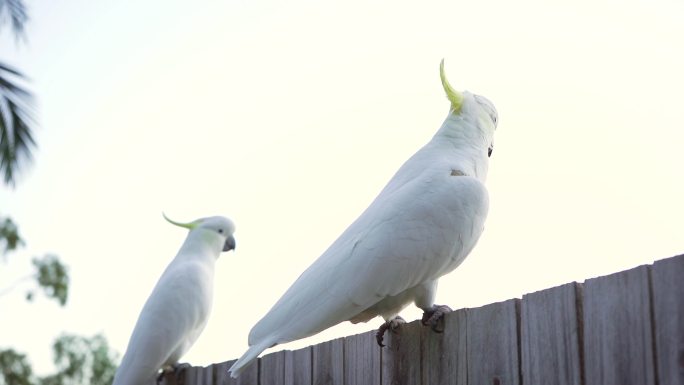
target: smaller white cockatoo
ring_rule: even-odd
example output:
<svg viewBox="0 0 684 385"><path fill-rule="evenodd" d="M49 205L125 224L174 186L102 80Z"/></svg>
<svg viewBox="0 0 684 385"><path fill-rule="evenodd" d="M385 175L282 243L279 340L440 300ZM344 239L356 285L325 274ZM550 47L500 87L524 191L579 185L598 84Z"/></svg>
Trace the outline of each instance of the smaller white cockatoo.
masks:
<svg viewBox="0 0 684 385"><path fill-rule="evenodd" d="M199 219L189 223L174 222L164 215L165 219L172 224L189 229L189 234L175 257L164 271L142 309L132 334L125 354L114 378L113 385L153 385L160 369L174 369L182 355L193 345L206 325L212 307L215 263L221 252L235 249L234 226L233 222L225 217L217 216Z"/></svg>
<svg viewBox="0 0 684 385"><path fill-rule="evenodd" d="M234 378L264 350L275 345L307 337L347 320L353 323L366 322L379 315L386 321L376 335L381 346L385 330L395 328L402 320L396 315L412 302L424 311L423 323L436 329L437 322L450 308L434 304L438 279L456 268L472 250L480 237L488 210L488 194L484 184L488 169L488 159L492 152L493 135L497 125L497 111L490 101L480 95L454 90L445 78L443 63L439 66L443 86L451 105L446 119L431 141L405 162L373 202L344 232L296 281L250 332L248 340L250 347L229 370Z"/></svg>

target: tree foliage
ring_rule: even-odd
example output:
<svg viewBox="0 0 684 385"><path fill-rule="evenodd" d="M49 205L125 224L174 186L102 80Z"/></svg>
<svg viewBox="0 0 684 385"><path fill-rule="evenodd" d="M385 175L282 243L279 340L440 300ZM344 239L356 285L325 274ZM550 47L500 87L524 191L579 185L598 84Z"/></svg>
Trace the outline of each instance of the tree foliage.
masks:
<svg viewBox="0 0 684 385"><path fill-rule="evenodd" d="M112 383L116 368L117 355L111 351L105 337L99 334L90 338L69 334L63 334L54 342L53 347L54 362L57 368L57 373L41 379L41 385L79 385L83 384L98 385L108 385Z"/></svg>
<svg viewBox="0 0 684 385"><path fill-rule="evenodd" d="M110 350L106 339L103 335L97 334L89 338L71 334L62 334L53 344L53 360L57 369L56 373L41 377L33 376L32 368L25 355L18 353L12 349L0 350L0 385L108 385L112 383L116 368L117 354Z"/></svg>
<svg viewBox="0 0 684 385"><path fill-rule="evenodd" d="M37 125L36 116L35 100L33 95L26 86L28 79L19 71L6 63L0 62L0 172L6 185L14 187L16 183L19 171L32 161L32 152L36 144L32 134ZM24 36L25 25L28 20L27 8L23 0L0 0L0 30L8 21L17 40Z"/></svg>
<svg viewBox="0 0 684 385"><path fill-rule="evenodd" d="M117 354L111 351L104 336L99 333L91 338L68 334L63 334L53 342L54 361L57 369L56 373L40 378L35 376L26 355L11 349L0 349L0 385L111 385L116 368ZM37 125L35 117L35 101L33 95L26 86L28 80L20 71L0 61L0 171L4 184L10 187L15 187L19 171L25 168L32 158L32 151L36 145L33 135L34 129ZM18 280L17 283L23 282L24 278L33 278L47 296L56 299L63 307L67 301L69 281L68 270L56 255L48 254L40 258L34 258L32 262L35 272L31 275ZM23 0L0 0L0 31L8 22L17 41L24 37L25 24L28 20L27 8ZM0 256L25 245L16 225L10 218L0 218ZM14 289L15 285L11 285L8 289L0 290L0 296ZM31 289L25 298L32 300L35 292Z"/></svg>
<svg viewBox="0 0 684 385"><path fill-rule="evenodd" d="M52 254L47 254L41 258L35 258L31 261L36 270L35 277L39 286L43 289L44 293L50 298L57 300L61 306L65 306L68 296L68 291L69 281L68 270L66 266L60 262L59 257ZM32 300L33 296L33 292L29 292L26 299Z"/></svg>
<svg viewBox="0 0 684 385"><path fill-rule="evenodd" d="M0 249L3 256L19 247L25 245L19 234L18 228L16 224L9 217L3 218L0 217Z"/></svg>
<svg viewBox="0 0 684 385"><path fill-rule="evenodd" d="M24 32L25 26L29 19L26 4L21 0L0 0L0 28L8 22L9 22L10 26L16 37L18 39L24 36Z"/></svg>
<svg viewBox="0 0 684 385"><path fill-rule="evenodd" d="M12 349L7 349L5 350L0 350L0 385L34 385L32 369L25 355L17 352Z"/></svg>
<svg viewBox="0 0 684 385"><path fill-rule="evenodd" d="M35 115L35 104L33 95L23 84L26 80L23 74L6 64L0 62L0 171L3 175L4 182L11 187L15 186L19 171L32 161L32 151L35 146L35 141L33 137L33 129L37 125Z"/></svg>

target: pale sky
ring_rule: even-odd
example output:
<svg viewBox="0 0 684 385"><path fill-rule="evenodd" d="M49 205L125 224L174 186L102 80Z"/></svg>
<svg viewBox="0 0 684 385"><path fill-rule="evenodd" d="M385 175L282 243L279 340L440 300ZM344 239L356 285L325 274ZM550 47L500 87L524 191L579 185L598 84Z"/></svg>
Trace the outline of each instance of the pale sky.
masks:
<svg viewBox="0 0 684 385"><path fill-rule="evenodd" d="M684 252L684 149L683 98L684 82L684 4L681 0L491 1L343 1L208 1L199 6L180 1L30 0L29 46L16 47L6 28L0 31L0 60L16 66L30 76L41 106L36 159L15 190L0 188L0 215L10 215L18 224L28 246L0 265L0 288L29 271L30 257L54 251L70 266L71 285L68 305L62 308L40 296L30 305L23 300L23 289L0 298L0 345L26 352L39 374L52 371L50 344L63 330L88 336L101 331L122 355L140 309L162 271L183 242L186 232L163 221L161 211L182 222L211 215L226 215L236 222L237 252L223 253L217 264L213 314L204 333L183 360L199 366L236 358L247 348L247 333L297 277L362 212L398 168L435 133L449 110L438 76L439 60L445 57L447 74L454 87L485 95L499 108L499 123L488 181L491 204L485 230L475 250L458 269L441 279L437 302L457 308L478 306L576 280L608 274ZM312 338L273 349L291 349L379 327L378 317L366 325L343 324ZM401 314L408 320L419 318L420 312L412 306Z"/></svg>

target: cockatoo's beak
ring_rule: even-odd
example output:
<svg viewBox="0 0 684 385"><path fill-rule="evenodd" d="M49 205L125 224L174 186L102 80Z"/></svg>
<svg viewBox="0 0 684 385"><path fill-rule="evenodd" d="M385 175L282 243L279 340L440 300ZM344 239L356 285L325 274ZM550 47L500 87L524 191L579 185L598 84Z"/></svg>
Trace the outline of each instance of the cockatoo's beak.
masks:
<svg viewBox="0 0 684 385"><path fill-rule="evenodd" d="M440 76L443 87L451 104L451 110L455 113L460 113L464 97L461 93L457 91L451 86L446 78L444 67L444 59L441 60L440 67Z"/></svg>
<svg viewBox="0 0 684 385"><path fill-rule="evenodd" d="M232 250L234 250L236 246L236 242L234 237L232 235L227 238L225 243L223 249L224 252Z"/></svg>
<svg viewBox="0 0 684 385"><path fill-rule="evenodd" d="M200 220L194 221L195 222L183 223L177 222L170 219L164 214L166 213L162 213L164 218L170 223L180 227L186 228L190 230L194 229L199 224Z"/></svg>

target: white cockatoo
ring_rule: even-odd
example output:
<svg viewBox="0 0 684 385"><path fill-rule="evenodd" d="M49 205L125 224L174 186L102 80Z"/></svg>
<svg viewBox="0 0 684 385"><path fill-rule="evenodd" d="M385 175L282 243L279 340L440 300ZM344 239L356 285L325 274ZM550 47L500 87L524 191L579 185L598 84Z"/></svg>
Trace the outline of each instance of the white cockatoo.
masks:
<svg viewBox="0 0 684 385"><path fill-rule="evenodd" d="M484 185L497 121L497 111L491 102L484 97L467 92L460 93L452 88L445 77L443 60L440 66L441 81L451 105L447 118L429 143L406 161L372 203L316 261L302 274L271 309L251 330L248 340L250 347L229 370L234 378L264 350L275 345L311 336L344 321L365 322L380 315L386 321L377 333L378 343L382 345L382 337L387 328L394 329L401 319L396 315L412 301L424 311L423 323L435 326L448 307L434 304L438 279L456 268L472 250L481 234L488 210L488 193Z"/></svg>
<svg viewBox="0 0 684 385"><path fill-rule="evenodd" d="M204 218L188 223L180 223L171 220L164 215L165 219L173 224L190 230L178 253L164 271L142 309L128 344L127 350L115 375L113 385L146 385L153 384L160 369L174 368L181 356L193 345L206 325L212 305L215 262L222 251L229 251L235 249L235 240L233 236L235 227L232 221L224 217L218 216Z"/></svg>

